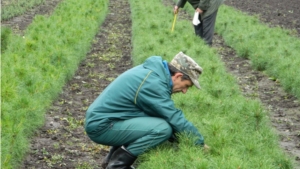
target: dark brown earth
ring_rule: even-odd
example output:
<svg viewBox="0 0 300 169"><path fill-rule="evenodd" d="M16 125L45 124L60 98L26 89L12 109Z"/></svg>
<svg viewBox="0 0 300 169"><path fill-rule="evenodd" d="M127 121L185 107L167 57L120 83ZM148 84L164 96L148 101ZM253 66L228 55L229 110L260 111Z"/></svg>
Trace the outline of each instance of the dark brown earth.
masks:
<svg viewBox="0 0 300 169"><path fill-rule="evenodd" d="M108 84L121 73L132 67L131 60L131 31L130 8L129 3L122 0L115 0L110 2L109 8L110 12L101 27L93 42L93 46L86 58L79 66L77 71L72 80L67 83L59 97L48 110L45 116L45 125L37 131L32 139L29 151L20 168L69 168L100 168L101 161L107 152L109 147L95 144L84 134L83 124L86 109ZM295 168L300 168L300 105L299 100L283 91L279 82L271 80L261 72L252 69L249 60L238 57L233 49L225 45L221 37L216 34L213 43L212 47L219 51L219 54L227 67L228 72L233 74L238 80L241 90L246 97L260 99L263 104L270 113L270 117L281 138L280 144L287 153L293 156L297 164ZM252 15L259 15L262 21L268 24L272 27L277 26L284 28L296 30L294 35L299 36L300 28L300 23L299 19L300 13L300 0L292 0L287 4L283 4L282 0L259 0L252 1L226 0L225 4L235 7ZM47 0L45 3L35 8L20 16L13 18L8 21L2 21L2 26L5 25L13 28L15 32L21 34L31 22L35 15L51 15L51 13L60 0ZM190 19L191 17L181 10L178 19ZM170 0L163 0L163 3L173 8L174 3Z"/></svg>
<svg viewBox="0 0 300 169"><path fill-rule="evenodd" d="M272 27L277 26L281 27L281 28L293 30L294 34L298 36L299 38L300 30L300 1L298 0L289 0L287 1L281 0L230 0L225 0L225 4L236 8L249 14L259 16L260 20L265 23L266 23Z"/></svg>

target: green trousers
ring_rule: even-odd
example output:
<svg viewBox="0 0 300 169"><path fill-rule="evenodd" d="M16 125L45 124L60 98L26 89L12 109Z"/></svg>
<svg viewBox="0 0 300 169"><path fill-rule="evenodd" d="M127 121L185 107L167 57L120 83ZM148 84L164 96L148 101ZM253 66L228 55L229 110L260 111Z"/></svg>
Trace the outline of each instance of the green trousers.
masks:
<svg viewBox="0 0 300 169"><path fill-rule="evenodd" d="M114 121L109 129L98 137L93 137L92 140L97 143L112 146L124 146L132 154L136 156L140 155L145 151L167 140L171 137L172 133L172 129L170 125L164 120L160 118L154 117L139 117L126 120Z"/></svg>

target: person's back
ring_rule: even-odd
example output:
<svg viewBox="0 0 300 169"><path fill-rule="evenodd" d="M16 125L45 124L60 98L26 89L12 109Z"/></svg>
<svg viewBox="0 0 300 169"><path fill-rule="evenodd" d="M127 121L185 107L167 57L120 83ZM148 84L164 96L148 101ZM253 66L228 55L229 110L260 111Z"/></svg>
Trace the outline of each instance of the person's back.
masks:
<svg viewBox="0 0 300 169"><path fill-rule="evenodd" d="M164 69L161 64L163 58L156 56L148 58L145 63L128 70L115 79L100 95L96 100L92 103L87 111L86 118L87 119L86 124L108 118L112 120L115 119L126 119L130 118L135 117L145 116L144 112L148 110L144 107L140 107L143 103L140 102L146 102L150 103L151 101L147 101L146 96L151 94L153 96L154 92L160 94L158 97L162 97L161 95L162 93L166 93L163 97L171 97L171 88L167 79L167 75L164 74ZM139 98L139 92L143 92L143 98Z"/></svg>

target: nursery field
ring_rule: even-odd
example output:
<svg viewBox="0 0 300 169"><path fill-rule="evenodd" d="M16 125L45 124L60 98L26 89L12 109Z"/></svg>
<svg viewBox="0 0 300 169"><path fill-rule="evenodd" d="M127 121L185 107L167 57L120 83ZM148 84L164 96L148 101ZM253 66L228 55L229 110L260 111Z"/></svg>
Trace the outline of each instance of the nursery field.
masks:
<svg viewBox="0 0 300 169"><path fill-rule="evenodd" d="M75 74L64 86L61 93L49 108L46 113L44 126L35 132L30 142L29 151L18 168L28 169L39 168L100 168L101 161L105 156L109 147L92 143L84 133L83 127L85 111L90 104L109 83L120 74L134 65L135 61L132 60L132 22L130 5L128 1L116 0L110 0L108 7L108 13L98 32L93 40L91 48L86 57L80 64ZM242 93L246 98L259 100L269 113L272 124L280 136L280 145L285 152L290 155L293 160L296 169L300 168L300 105L299 98L285 91L282 87L278 79L268 76L264 72L253 69L250 60L239 56L234 49L227 45L222 37L216 33L214 37L212 48L217 52L226 67L227 71L234 76ZM246 1L232 0L226 0L225 5L234 7L251 15L257 15L262 22L274 27L278 26L284 28L292 30L291 36L299 37L300 31L300 0L293 0L293 3L283 4L283 1L275 0ZM13 32L22 36L36 15L43 15L50 16L55 7L64 0L48 0L43 3L29 10L23 14L12 18L8 20L1 21L1 25L12 28ZM192 16L187 12L181 10L178 16L177 20L191 20ZM175 3L171 0L161 0L162 4L171 9L172 9ZM166 53L176 53L179 51L174 51ZM171 29L172 22L169 23Z"/></svg>

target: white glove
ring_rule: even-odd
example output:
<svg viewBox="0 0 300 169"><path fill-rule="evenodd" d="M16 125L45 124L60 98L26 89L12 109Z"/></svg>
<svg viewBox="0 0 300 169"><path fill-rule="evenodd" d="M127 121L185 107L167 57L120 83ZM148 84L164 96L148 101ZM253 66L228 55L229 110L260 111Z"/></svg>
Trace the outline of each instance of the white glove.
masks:
<svg viewBox="0 0 300 169"><path fill-rule="evenodd" d="M197 12L195 12L192 23L194 24L192 25L196 25L195 26L201 23L199 20L199 13Z"/></svg>

